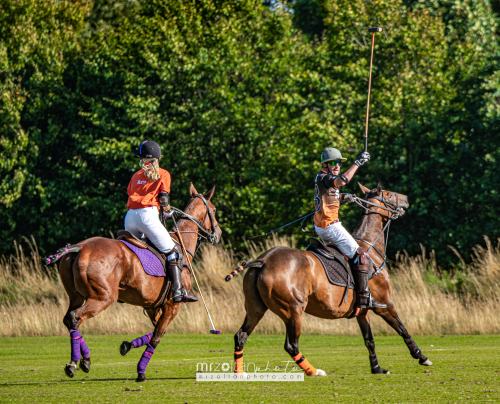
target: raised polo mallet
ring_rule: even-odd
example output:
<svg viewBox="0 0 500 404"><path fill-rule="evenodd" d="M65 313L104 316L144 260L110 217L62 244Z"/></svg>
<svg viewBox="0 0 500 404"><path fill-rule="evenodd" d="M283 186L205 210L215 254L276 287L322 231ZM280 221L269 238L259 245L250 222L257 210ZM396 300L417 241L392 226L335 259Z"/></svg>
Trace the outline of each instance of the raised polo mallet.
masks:
<svg viewBox="0 0 500 404"><path fill-rule="evenodd" d="M375 34L378 32L382 32L382 28L380 27L376 27L372 28L369 28L368 31L372 33L371 59L370 62L369 81L368 96L367 101L366 124L365 129L364 152L368 151L367 150L368 140L368 134L369 112L370 97L371 89L371 82L372 72L373 58L374 50Z"/></svg>
<svg viewBox="0 0 500 404"><path fill-rule="evenodd" d="M173 221L174 225L174 230L177 234L185 257L188 265L188 268L192 274L198 287L199 292L206 310L208 317L212 327L212 329L210 329L210 333L220 335L220 331L215 329L214 325L212 320L207 306L205 301L200 287L195 274L192 268L190 260L184 245L182 237L174 217L173 214L171 217Z"/></svg>

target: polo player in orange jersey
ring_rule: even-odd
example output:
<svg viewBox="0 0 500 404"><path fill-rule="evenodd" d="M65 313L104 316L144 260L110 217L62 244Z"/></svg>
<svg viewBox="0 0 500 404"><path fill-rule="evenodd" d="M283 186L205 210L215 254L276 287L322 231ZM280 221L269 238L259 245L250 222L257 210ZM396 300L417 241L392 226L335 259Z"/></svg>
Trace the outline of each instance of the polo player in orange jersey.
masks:
<svg viewBox="0 0 500 404"><path fill-rule="evenodd" d="M327 244L335 244L343 254L353 261L352 269L355 286L358 297L358 308L363 309L386 308L387 306L376 301L371 295L368 284L369 272L369 257L367 251L358 245L356 241L342 225L339 219L339 206L347 202L353 202L352 194L340 193L340 187L348 184L360 166L370 160L369 152L363 152L354 163L344 174L340 174L341 163L347 160L341 156L339 149L329 148L322 152L321 157L322 169L317 175L315 181L315 210L314 219L316 234Z"/></svg>
<svg viewBox="0 0 500 404"><path fill-rule="evenodd" d="M189 302L196 302L198 298L188 295L181 282L181 275L182 269L180 264L182 253L175 244L166 228L161 224L158 210L162 210L165 218L171 217L167 213L170 209L170 196L171 177L169 172L159 167L159 161L161 157L161 148L156 142L146 140L142 143L136 156L141 159L142 168L134 174L128 186L127 191L129 196L127 205L128 211L125 218L125 229L140 239L144 235L163 253L167 256L172 284L172 298L174 303Z"/></svg>

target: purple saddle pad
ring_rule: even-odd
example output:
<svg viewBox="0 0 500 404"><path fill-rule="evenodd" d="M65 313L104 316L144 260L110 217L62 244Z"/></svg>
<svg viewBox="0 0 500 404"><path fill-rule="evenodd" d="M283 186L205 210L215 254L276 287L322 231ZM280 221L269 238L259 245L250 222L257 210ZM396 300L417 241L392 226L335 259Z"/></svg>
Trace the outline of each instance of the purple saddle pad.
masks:
<svg viewBox="0 0 500 404"><path fill-rule="evenodd" d="M163 267L160 261L152 252L147 249L139 248L123 240L118 240L123 243L133 252L134 252L140 261L146 274L157 277L165 277L165 272Z"/></svg>

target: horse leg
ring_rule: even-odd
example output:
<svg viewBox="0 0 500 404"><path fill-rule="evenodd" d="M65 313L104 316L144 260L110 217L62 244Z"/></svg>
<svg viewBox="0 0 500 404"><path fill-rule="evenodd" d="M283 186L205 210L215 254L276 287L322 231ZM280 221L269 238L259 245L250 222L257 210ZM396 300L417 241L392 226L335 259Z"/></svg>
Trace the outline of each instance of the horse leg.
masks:
<svg viewBox="0 0 500 404"><path fill-rule="evenodd" d="M261 296L256 285L257 277L260 271L260 268L249 268L246 274L243 282L244 286L243 289L245 296L245 304L246 316L243 324L234 337L235 345L234 359L235 361L235 373L244 373L243 354L244 346L249 336L253 331L268 309Z"/></svg>
<svg viewBox="0 0 500 404"><path fill-rule="evenodd" d="M244 373L243 352L244 346L249 336L262 318L267 310L267 307L263 306L266 308L263 310L251 310L247 312L245 319L243 324L239 330L234 336L235 346L234 358L235 362L235 373Z"/></svg>
<svg viewBox="0 0 500 404"><path fill-rule="evenodd" d="M399 317L396 311L392 302L388 302L388 308L381 310L376 310L375 313L379 315L401 336L404 340L409 350L412 357L419 360L419 364L425 366L431 366L434 364L425 356L424 356L413 339L408 332Z"/></svg>
<svg viewBox="0 0 500 404"><path fill-rule="evenodd" d="M74 377L76 370L76 365L80 359L80 368L87 374L90 370L91 361L90 358L90 351L83 337L78 330L82 323L87 319L95 316L107 308L112 304L113 300L109 300L103 301L99 300L89 299L82 306L68 312L64 318L64 322L69 331L71 339L71 359L70 363L66 364L65 372L68 377Z"/></svg>
<svg viewBox="0 0 500 404"><path fill-rule="evenodd" d="M153 335L153 333L149 333L133 340L131 342L127 341L123 341L120 347L120 354L123 356L127 355L127 354L131 349L140 347L146 345L150 343ZM144 309L154 325L156 321L155 315L156 317L157 311L153 308ZM160 315L163 313L161 311Z"/></svg>
<svg viewBox="0 0 500 404"><path fill-rule="evenodd" d="M145 335L137 338L131 341L132 342L127 341L123 341L121 345L120 346L120 355L125 356L131 349L140 347L146 345L150 343L153 335L152 333L149 333Z"/></svg>
<svg viewBox="0 0 500 404"><path fill-rule="evenodd" d="M286 339L284 348L300 368L302 368L308 376L326 376L326 374L323 370L314 368L299 350L299 340L301 332L303 312L303 308L299 307L292 312L290 317L285 320L286 330Z"/></svg>
<svg viewBox="0 0 500 404"><path fill-rule="evenodd" d="M71 343L71 362L65 366L65 371L68 377L74 377L78 361L80 361L80 367L84 372L88 373L90 369L90 352L85 341L79 332L73 328L72 313L83 306L85 302L84 296L79 293L75 286L72 270L72 266L74 261L74 254L63 257L60 263L59 268L60 277L69 299L69 307L63 319L64 324L70 333ZM79 360L82 355L83 359Z"/></svg>
<svg viewBox="0 0 500 404"><path fill-rule="evenodd" d="M391 373L388 370L384 369L379 366L377 356L375 352L375 345L374 338L372 333L368 311L364 310L356 317L358 324L360 328L367 348L369 352L370 363L371 369L372 374L387 374Z"/></svg>
<svg viewBox="0 0 500 404"><path fill-rule="evenodd" d="M154 352L166 330L168 326L178 313L180 309L180 304L178 304L165 306L162 310L163 312L156 326L150 342L148 343L146 348L137 366L138 378L137 376L136 382L146 382L147 380L145 376L146 369L149 362Z"/></svg>

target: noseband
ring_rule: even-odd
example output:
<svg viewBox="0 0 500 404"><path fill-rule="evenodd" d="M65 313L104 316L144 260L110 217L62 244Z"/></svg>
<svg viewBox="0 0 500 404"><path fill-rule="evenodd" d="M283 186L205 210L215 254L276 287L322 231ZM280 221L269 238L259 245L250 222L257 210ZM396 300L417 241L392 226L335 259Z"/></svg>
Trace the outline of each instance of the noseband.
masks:
<svg viewBox="0 0 500 404"><path fill-rule="evenodd" d="M372 263L375 268L375 272L371 275L370 279L379 274L386 265L386 252L388 241L390 223L401 216L404 212L403 208L399 205L399 196L396 192L396 202L395 204L386 200L384 191L382 189L382 198L377 195L371 193L366 195L366 198L374 199L384 204L384 207L372 202L353 196L354 202L360 206L367 212L375 213L387 218L388 218L387 222L373 243L367 241L358 237L354 237L355 239L363 242L369 245L368 253L373 248L383 260L383 264L378 268L371 258ZM374 246L382 234L384 234L385 247L384 248L384 255ZM383 213L379 211L371 209L366 206L375 206L379 209L382 209L391 214Z"/></svg>
<svg viewBox="0 0 500 404"><path fill-rule="evenodd" d="M180 233L196 233L198 237L196 249L194 254L187 250L190 255L193 257L206 239L210 244L214 244L218 242L218 238L216 234L216 231L219 226L217 222L216 224L212 213L208 205L208 201L200 194L195 194L193 198L185 209L187 211L195 200L198 198L202 200L206 208L206 212L204 217L203 222L201 222L192 216L181 210L172 206L171 209L176 213L180 214L179 222L182 220L189 220L197 225L199 231L184 231ZM205 221L206 223L207 215L210 221L211 230L207 231L204 227ZM179 244L176 240L173 241ZM171 230L170 233L174 233Z"/></svg>

